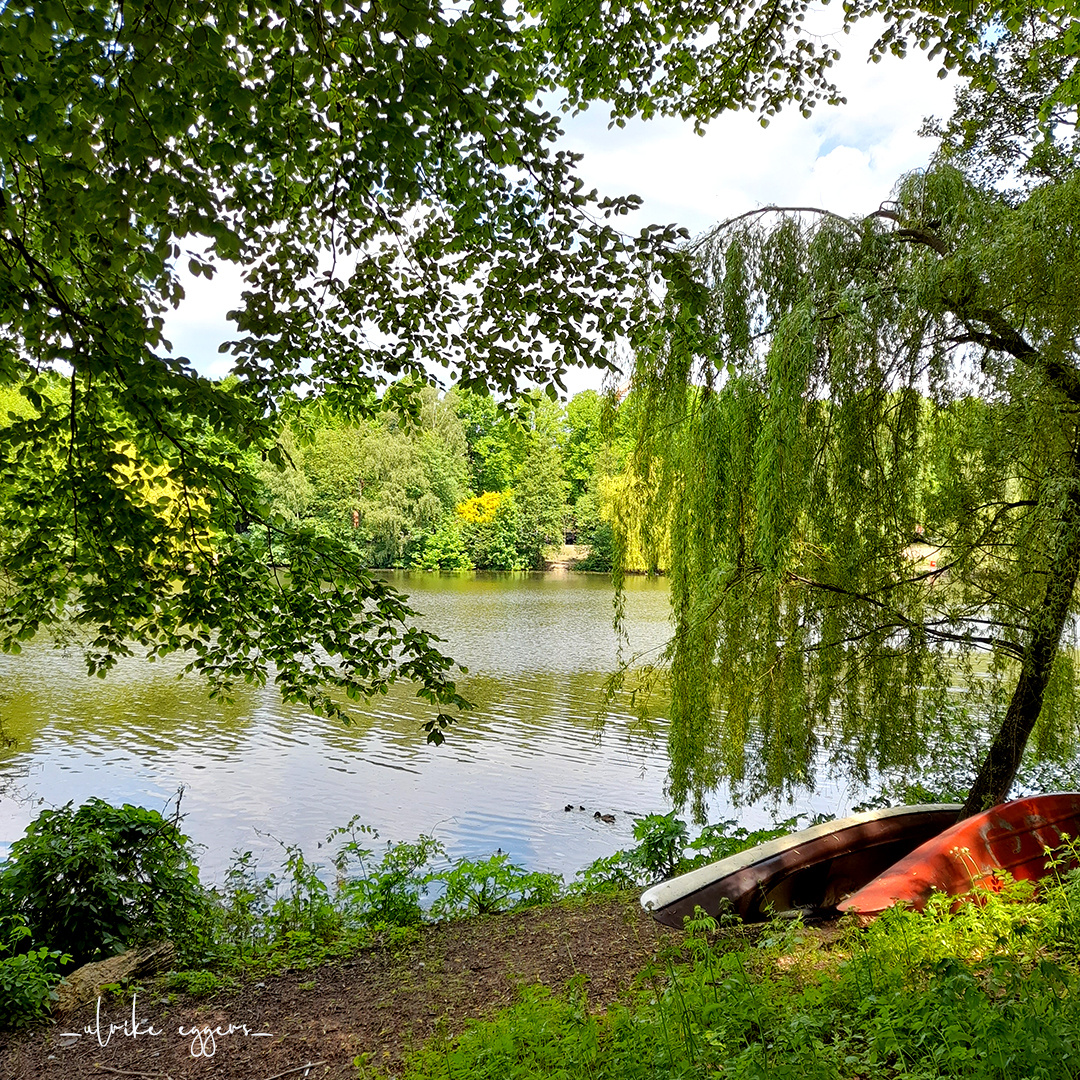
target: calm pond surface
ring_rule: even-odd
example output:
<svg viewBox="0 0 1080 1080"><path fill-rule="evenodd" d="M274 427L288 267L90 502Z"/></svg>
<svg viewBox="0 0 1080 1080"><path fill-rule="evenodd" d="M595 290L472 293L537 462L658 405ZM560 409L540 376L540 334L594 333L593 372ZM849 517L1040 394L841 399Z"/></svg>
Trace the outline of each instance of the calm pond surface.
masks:
<svg viewBox="0 0 1080 1080"><path fill-rule="evenodd" d="M618 662L610 585L604 576L563 574L434 576L401 574L391 577L425 616L422 624L447 640L443 648L470 670L458 683L477 706L438 748L427 745L419 725L432 715L405 683L375 702L357 704L358 723L349 728L281 703L273 687L244 689L230 708L208 700L204 684L194 677L176 678L184 658L162 663L126 660L104 680L87 678L79 652L36 645L17 656L0 655L0 716L17 745L0 752L0 856L40 809L95 797L162 809L182 784L186 831L205 849L199 858L206 879L219 879L234 850L255 852L265 870L277 868L281 843L298 844L311 859L330 830L356 816L379 831L381 842L435 834L453 856L483 857L500 848L523 866L565 874L632 842L633 815L671 810L664 792L667 763L663 720L652 738L642 733L618 701L600 726L604 682ZM667 585L661 580L631 579L627 599L628 655L662 646L669 634ZM826 784L788 809L845 813L861 793ZM742 807L736 816L754 826L773 820L770 807ZM736 815L722 791L712 799L713 819ZM593 819L596 810L617 815L614 826Z"/></svg>

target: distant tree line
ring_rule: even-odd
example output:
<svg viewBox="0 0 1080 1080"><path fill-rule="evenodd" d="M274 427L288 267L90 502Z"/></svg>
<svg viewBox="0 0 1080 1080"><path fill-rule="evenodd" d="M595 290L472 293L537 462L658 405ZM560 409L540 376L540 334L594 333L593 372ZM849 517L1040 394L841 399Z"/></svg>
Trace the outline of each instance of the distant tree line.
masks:
<svg viewBox="0 0 1080 1080"><path fill-rule="evenodd" d="M251 461L269 508L304 529L346 543L372 568L417 568L442 571L539 569L552 549L567 542L587 547L581 568L605 571L611 569L620 476L632 444L628 409L590 389L563 404L541 395L525 397L513 405L500 405L493 397L457 387L443 394L427 385L371 416L355 419L323 398L296 402L279 436L286 466L258 459Z"/></svg>

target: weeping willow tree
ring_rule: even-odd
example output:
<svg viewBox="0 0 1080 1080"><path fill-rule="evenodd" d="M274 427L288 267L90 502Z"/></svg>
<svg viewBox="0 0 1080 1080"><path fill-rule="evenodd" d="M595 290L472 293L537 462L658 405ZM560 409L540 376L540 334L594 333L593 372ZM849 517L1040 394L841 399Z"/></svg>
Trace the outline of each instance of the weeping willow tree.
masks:
<svg viewBox="0 0 1080 1080"><path fill-rule="evenodd" d="M920 762L970 701L991 726L963 813L970 814L1005 798L1030 739L1046 754L1076 743L1076 589L1080 558L1080 179L1076 174L1013 197L971 183L959 169L943 164L900 182L893 201L867 217L850 219L822 210L761 210L723 224L687 250L686 274L668 290L664 313L637 347L636 393L644 397L638 467L660 477L657 496L670 520L674 633L667 657L671 692L671 793L702 814L704 794L725 778L759 795L809 781L822 754L862 773Z"/></svg>

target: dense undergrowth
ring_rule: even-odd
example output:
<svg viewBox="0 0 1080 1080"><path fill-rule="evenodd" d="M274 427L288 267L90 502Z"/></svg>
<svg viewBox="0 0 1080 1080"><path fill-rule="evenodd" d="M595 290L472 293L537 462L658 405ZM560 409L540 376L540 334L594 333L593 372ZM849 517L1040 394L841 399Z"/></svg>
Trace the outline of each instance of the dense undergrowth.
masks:
<svg viewBox="0 0 1080 1080"><path fill-rule="evenodd" d="M1013 882L963 903L937 896L924 914L893 909L867 928L844 924L828 939L796 920L777 919L751 939L700 915L679 947L657 957L620 1003L601 1012L590 1007L587 984L577 981L560 993L526 986L516 1004L453 1039L439 1035L406 1062L404 1080L571 1078L625 1080L716 1076L741 1080L932 1080L942 1078L1061 1080L1080 1077L1080 872L1072 869L1080 853L1074 841L1036 894L1029 883ZM248 852L237 856L220 886L203 888L179 819L96 801L42 814L0 870L0 1022L13 1027L44 1015L65 954L84 958L166 935L176 943L178 962L171 986L196 993L217 991L241 973L307 967L377 942L405 944L424 922L501 911L631 887L726 855L798 826L794 819L757 834L725 821L692 838L675 815L651 815L636 822L634 847L591 864L568 883L553 875L524 871L501 853L484 860L449 860L436 838L379 845L374 831L354 820L328 836L332 858L314 864L296 847L284 846L281 868L265 875ZM358 1076L378 1076L358 1058Z"/></svg>
<svg viewBox="0 0 1080 1080"><path fill-rule="evenodd" d="M181 830L181 818L129 805L117 808L96 798L83 805L42 812L0 865L0 1026L19 1026L43 1017L64 970L153 940L168 939L176 948L176 969L170 977L174 988L197 993L214 992L242 971L272 972L313 966L379 941L404 942L424 923L531 907L561 899L633 888L727 855L798 827L795 818L753 833L731 821L711 826L691 841L685 824L672 814L643 816L635 823L636 846L596 861L567 883L556 874L526 871L500 852L484 860L451 859L435 837L379 845L376 831L354 819L327 836L328 861L314 863L298 846L282 844L281 867L267 874L250 852L236 854L221 884L209 888L201 883L191 843Z"/></svg>

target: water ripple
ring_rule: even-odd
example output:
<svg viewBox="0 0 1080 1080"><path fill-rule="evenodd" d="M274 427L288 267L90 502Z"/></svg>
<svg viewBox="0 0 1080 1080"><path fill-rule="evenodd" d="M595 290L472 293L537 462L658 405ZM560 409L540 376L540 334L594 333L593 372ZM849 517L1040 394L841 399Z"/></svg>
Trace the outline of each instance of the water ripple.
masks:
<svg viewBox="0 0 1080 1080"><path fill-rule="evenodd" d="M664 793L667 764L662 720L655 740L632 735L627 703L616 699L603 728L596 722L605 705L604 681L616 662L610 588L598 578L545 579L537 576L454 579L396 577L456 657L471 668L458 685L476 704L439 748L425 744L421 725L433 712L407 685L355 708L355 724L347 727L281 704L272 687L241 687L232 706L209 701L198 681L176 681L182 659L153 664L124 660L106 680L88 679L78 654L36 645L17 657L0 655L5 727L19 744L0 755L0 782L8 776L32 797L53 805L94 796L163 808L182 786L186 829L206 850L200 861L210 879L220 879L234 850L251 850L271 868L280 862L283 844L298 844L313 858L331 830L356 814L382 834L372 846L433 832L454 856L485 857L500 848L526 866L566 873L632 842L633 813L663 812L671 807ZM666 589L656 582L632 584L627 602L635 647L655 645L668 636ZM0 797L0 849L20 834L39 806ZM614 826L595 820L595 812L616 814Z"/></svg>

